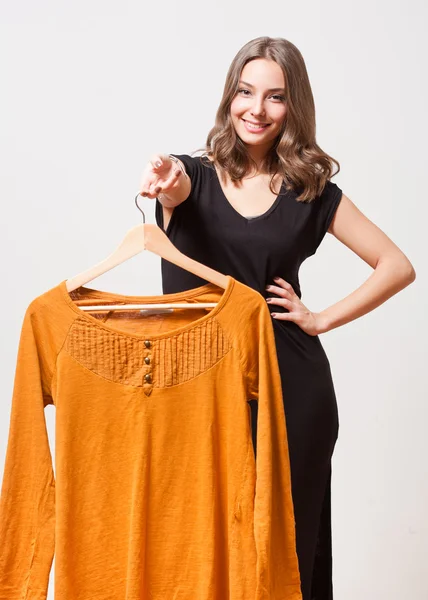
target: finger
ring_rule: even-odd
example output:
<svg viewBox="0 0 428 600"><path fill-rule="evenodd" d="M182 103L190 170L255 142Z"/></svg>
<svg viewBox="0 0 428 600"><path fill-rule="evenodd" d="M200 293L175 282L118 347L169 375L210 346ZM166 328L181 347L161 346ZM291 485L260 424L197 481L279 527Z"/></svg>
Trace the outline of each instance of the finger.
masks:
<svg viewBox="0 0 428 600"><path fill-rule="evenodd" d="M158 194L156 193L147 192L145 193L141 193L141 197L142 196L146 198L153 199L157 198Z"/></svg>
<svg viewBox="0 0 428 600"><path fill-rule="evenodd" d="M156 198L159 192L156 192L157 189L161 190L159 182L158 184L158 178L156 177L154 181L148 182L143 186L140 192L141 196L146 197L152 199Z"/></svg>
<svg viewBox="0 0 428 600"><path fill-rule="evenodd" d="M276 283L287 290L291 292L294 292L294 290L290 283L289 283L284 279L280 277L275 277L274 279L275 283Z"/></svg>
<svg viewBox="0 0 428 600"><path fill-rule="evenodd" d="M150 161L146 166L146 167L140 181L140 194L143 196L147 196L150 192L150 187L152 183L158 179L158 177L152 170Z"/></svg>
<svg viewBox="0 0 428 600"><path fill-rule="evenodd" d="M294 306L293 307L293 303L289 300L284 298L267 298L266 301L268 303L274 305L282 306L287 309L292 310Z"/></svg>
<svg viewBox="0 0 428 600"><path fill-rule="evenodd" d="M174 169L172 174L162 183L162 190L167 190L175 184L178 179L182 174L182 172L179 168L175 168L177 169Z"/></svg>
<svg viewBox="0 0 428 600"><path fill-rule="evenodd" d="M294 315L295 314L291 312L289 313L271 313L271 317L272 317L276 320L291 321L295 321Z"/></svg>
<svg viewBox="0 0 428 600"><path fill-rule="evenodd" d="M166 162L171 160L168 155L169 154L161 153L156 153L150 158L150 162L154 171L158 170L164 166Z"/></svg>
<svg viewBox="0 0 428 600"><path fill-rule="evenodd" d="M149 187L149 193L152 195L156 195L161 192L162 187L162 183L160 179L156 177L155 181L152 182Z"/></svg>
<svg viewBox="0 0 428 600"><path fill-rule="evenodd" d="M182 173L180 169L175 169L173 173L164 182L159 177L156 182L151 185L150 192L157 194L164 192L165 194L168 190L172 188Z"/></svg>
<svg viewBox="0 0 428 600"><path fill-rule="evenodd" d="M151 183L150 181L146 181L145 183L141 185L140 190L140 195L144 197L148 197L149 196L151 192L150 191Z"/></svg>
<svg viewBox="0 0 428 600"><path fill-rule="evenodd" d="M270 292L278 295L283 297L287 297L291 298L292 296L292 292L281 287L280 287L273 285L268 285L267 287L266 285L266 290Z"/></svg>

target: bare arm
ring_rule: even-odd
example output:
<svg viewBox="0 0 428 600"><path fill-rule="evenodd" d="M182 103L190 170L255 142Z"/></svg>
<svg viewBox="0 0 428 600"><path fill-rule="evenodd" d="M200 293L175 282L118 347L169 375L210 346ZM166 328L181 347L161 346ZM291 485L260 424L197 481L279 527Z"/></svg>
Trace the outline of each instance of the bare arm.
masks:
<svg viewBox="0 0 428 600"><path fill-rule="evenodd" d="M344 193L328 231L374 269L374 271L363 284L343 299L319 313L313 313L304 306L289 283L280 278L276 282L278 286L269 286L269 290L282 297L268 302L286 307L290 312L276 314L275 319L294 321L305 331L311 335L323 333L356 319L373 310L414 281L416 274L412 264L402 251L396 246L388 236L364 215Z"/></svg>
<svg viewBox="0 0 428 600"><path fill-rule="evenodd" d="M349 248L375 270L360 287L340 301L321 312L320 316L324 322L324 332L351 321L369 312L406 287L415 280L416 274L412 264L406 256L387 235L364 215L347 196L343 195L340 203L329 229L330 233Z"/></svg>

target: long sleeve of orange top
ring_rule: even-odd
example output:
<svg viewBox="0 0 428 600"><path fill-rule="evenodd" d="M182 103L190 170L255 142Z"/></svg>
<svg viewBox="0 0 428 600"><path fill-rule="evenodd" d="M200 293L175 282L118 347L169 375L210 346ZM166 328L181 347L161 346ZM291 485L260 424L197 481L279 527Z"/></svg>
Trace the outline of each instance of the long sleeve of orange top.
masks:
<svg viewBox="0 0 428 600"><path fill-rule="evenodd" d="M54 555L55 503L55 482L44 412L45 405L53 404L51 385L53 371L60 341L64 336L64 322L55 323L55 312L41 302L33 301L27 309L23 321L19 343L12 399L9 430L0 502L0 600L44 600L47 595L49 575Z"/></svg>
<svg viewBox="0 0 428 600"><path fill-rule="evenodd" d="M282 388L277 359L272 320L267 304L260 296L252 298L252 302L247 298L240 303L237 290L235 295L236 314L233 320L240 325L235 333L239 340L239 345L247 389L245 396L258 401L257 434L257 453L254 485L255 489L254 506L249 507L253 513L256 556L256 581L255 600L269 600L273 598L300 599L300 577L298 569L295 541L295 524L291 488L291 481L286 424L282 395ZM244 297L247 290L242 288Z"/></svg>
<svg viewBox="0 0 428 600"><path fill-rule="evenodd" d="M257 554L257 581L256 600L274 598L286 593L285 586L287 581L291 591L300 583L296 572L284 570L284 564L291 564L296 560L295 537L289 533L294 531L294 511L292 510L288 444L283 406L280 376L275 352L271 352L275 342L269 310L266 306L259 314L259 322L258 367L255 371L258 375L256 396L258 400L258 409L256 485L254 517ZM278 501L287 497L289 502ZM286 539L290 542L284 545Z"/></svg>

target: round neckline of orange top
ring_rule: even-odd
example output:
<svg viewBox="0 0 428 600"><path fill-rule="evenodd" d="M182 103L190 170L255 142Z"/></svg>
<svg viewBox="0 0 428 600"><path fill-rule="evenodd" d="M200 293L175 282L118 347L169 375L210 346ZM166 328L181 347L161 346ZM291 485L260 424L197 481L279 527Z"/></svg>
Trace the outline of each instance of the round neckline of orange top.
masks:
<svg viewBox="0 0 428 600"><path fill-rule="evenodd" d="M60 284L59 287L67 303L73 311L77 313L81 319L86 321L96 327L118 335L133 339L154 341L160 339L171 338L186 331L194 329L211 319L223 309L231 295L236 280L231 276L227 274L228 283L216 305L209 313L187 324L158 335L130 333L126 331L122 331L112 327L102 322L83 311L76 305L67 289L66 284L67 280L63 280ZM125 301L131 303L143 303L152 304L177 301L182 299L193 298L215 290L220 287L212 283L209 283L186 291L157 295L127 295L95 289L84 286L80 286L73 291L81 290L97 294L98 298L94 299L94 303L101 304L103 299L107 300Z"/></svg>

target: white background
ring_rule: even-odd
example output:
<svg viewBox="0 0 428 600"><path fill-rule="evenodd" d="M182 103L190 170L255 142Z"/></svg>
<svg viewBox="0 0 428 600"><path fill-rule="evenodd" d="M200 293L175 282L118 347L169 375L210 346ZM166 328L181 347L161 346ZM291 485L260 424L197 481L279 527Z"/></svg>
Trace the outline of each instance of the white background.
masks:
<svg viewBox="0 0 428 600"><path fill-rule="evenodd" d="M1 3L0 46L1 76L0 194L1 202L1 328L0 467L3 473L17 348L24 311L35 297L105 258L119 243L127 230L141 221L134 201L143 168L153 152L190 153L204 144L222 94L227 69L236 52L249 40L262 35L287 38L299 48L305 59L317 108L317 141L324 150L341 162L341 173L332 180L408 255L417 272L416 282L372 313L320 337L331 363L339 407L340 431L333 462L333 540L335 600L427 600L428 508L426 343L427 171L427 65L426 6L421 0L340 2L209 2L65 1L14 2ZM329 234L315 256L303 264L300 275L304 303L316 312L349 294L369 276L372 269ZM145 252L90 283L90 287L128 294L161 294L159 258ZM54 407L45 409L53 453ZM149 221L154 222L154 200L143 199Z"/></svg>

